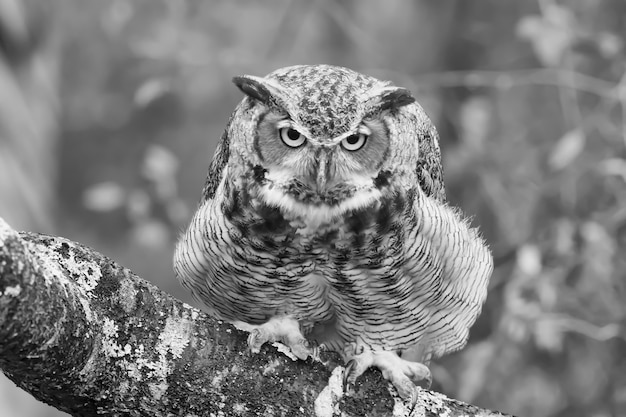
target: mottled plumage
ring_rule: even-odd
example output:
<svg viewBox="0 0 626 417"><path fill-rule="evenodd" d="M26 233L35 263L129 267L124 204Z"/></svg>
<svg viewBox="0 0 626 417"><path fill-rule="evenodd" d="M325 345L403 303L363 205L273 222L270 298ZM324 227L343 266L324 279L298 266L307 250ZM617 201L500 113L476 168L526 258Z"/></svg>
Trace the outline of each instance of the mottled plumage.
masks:
<svg viewBox="0 0 626 417"><path fill-rule="evenodd" d="M427 368L421 363L462 347L485 299L492 266L491 254L475 229L470 228L459 211L446 205L437 131L409 91L344 68L322 65L282 68L265 77L239 76L233 81L246 95L232 116L214 156L198 210L176 249L175 271L185 287L216 317L243 325L252 331L249 341L253 351L266 341L284 341L301 359L313 354L315 345L340 352L349 363L347 381L352 382L369 366L379 366L405 397L414 394L414 383L431 377Z"/></svg>

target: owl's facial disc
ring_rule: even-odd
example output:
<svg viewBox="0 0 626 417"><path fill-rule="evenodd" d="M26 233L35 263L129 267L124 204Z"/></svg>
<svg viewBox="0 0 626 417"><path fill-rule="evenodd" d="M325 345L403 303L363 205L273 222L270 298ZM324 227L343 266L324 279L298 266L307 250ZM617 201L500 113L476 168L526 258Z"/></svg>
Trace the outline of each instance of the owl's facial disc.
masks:
<svg viewBox="0 0 626 417"><path fill-rule="evenodd" d="M319 73L314 71L307 77L301 76L308 67L295 67L273 73L264 78L251 76L235 77L234 82L249 97L242 105L258 117L254 136L249 149L256 156L250 161L264 172L263 178L254 180L261 184L261 193L272 195L272 201L289 201L314 207L335 207L348 204L348 200L362 203L381 191L383 182L379 180L380 172L390 156L390 136L388 120L393 119L401 108L415 101L407 90L349 71L333 67L323 67L330 72ZM292 77L291 71L295 71L298 77Z"/></svg>
<svg viewBox="0 0 626 417"><path fill-rule="evenodd" d="M257 162L265 173L262 179L262 193L273 194L278 191L288 199L315 207L324 206L338 206L360 194L369 195L371 190L377 188L375 179L388 153L389 142L387 130L382 120L373 118L353 122L353 127L332 137L315 135L310 126L303 123L283 110L277 111L271 109L260 118L252 147L258 158Z"/></svg>

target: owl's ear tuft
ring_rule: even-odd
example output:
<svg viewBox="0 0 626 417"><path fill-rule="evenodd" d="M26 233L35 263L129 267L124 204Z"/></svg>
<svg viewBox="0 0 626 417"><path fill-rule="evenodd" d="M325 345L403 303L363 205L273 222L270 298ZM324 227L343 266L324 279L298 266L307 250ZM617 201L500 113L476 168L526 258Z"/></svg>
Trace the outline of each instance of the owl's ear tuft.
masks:
<svg viewBox="0 0 626 417"><path fill-rule="evenodd" d="M252 98L260 101L268 105L272 95L270 91L262 82L258 77L247 76L243 76L237 76L233 78L233 82L243 93Z"/></svg>
<svg viewBox="0 0 626 417"><path fill-rule="evenodd" d="M404 88L396 87L387 90L380 96L380 100L377 106L380 111L389 110L395 110L399 108L415 102L415 99L412 95L410 91Z"/></svg>

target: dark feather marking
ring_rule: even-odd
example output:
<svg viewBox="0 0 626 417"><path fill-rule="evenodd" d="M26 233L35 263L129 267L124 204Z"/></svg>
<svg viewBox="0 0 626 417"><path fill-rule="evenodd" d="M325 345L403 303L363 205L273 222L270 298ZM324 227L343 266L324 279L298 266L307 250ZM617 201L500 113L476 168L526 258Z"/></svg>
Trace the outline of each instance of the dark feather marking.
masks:
<svg viewBox="0 0 626 417"><path fill-rule="evenodd" d="M267 114L267 112L260 114L258 120L254 135L254 139L253 144L254 149L261 162L265 162L265 159L262 152L259 142L259 135L261 131L262 130L258 128L264 120Z"/></svg>
<svg viewBox="0 0 626 417"><path fill-rule="evenodd" d="M315 238L316 243L318 243L325 246L331 246L332 244L336 239L338 234L338 230L337 229L333 229L333 230L326 231L326 232L320 235Z"/></svg>
<svg viewBox="0 0 626 417"><path fill-rule="evenodd" d="M406 201L412 202L415 201L417 190L414 188L410 188L412 189L407 190L406 195Z"/></svg>
<svg viewBox="0 0 626 417"><path fill-rule="evenodd" d="M386 162L389 156L390 152L390 146L387 146L384 151L380 159L375 168L377 170L379 170L384 163L385 162ZM389 127L387 123L387 122L381 124L384 131L384 137L389 139L390 135Z"/></svg>
<svg viewBox="0 0 626 417"><path fill-rule="evenodd" d="M285 240L284 245L278 248L276 254L276 258L282 261L287 260L295 264L299 264L303 262L304 258L303 254L297 250L293 250L290 245L293 239L290 235L289 239Z"/></svg>
<svg viewBox="0 0 626 417"><path fill-rule="evenodd" d="M435 144L437 138L436 133L425 133L421 139L420 137L419 152L420 157L417 163L416 170L418 181L421 188L427 196L434 198L441 202L446 200L443 178L443 171L441 163L441 156L439 151Z"/></svg>
<svg viewBox="0 0 626 417"><path fill-rule="evenodd" d="M382 244L384 240L387 233L378 233L378 232L374 234L371 239L371 244L375 247L380 247Z"/></svg>
<svg viewBox="0 0 626 417"><path fill-rule="evenodd" d="M374 179L374 184L376 188L380 189L389 185L389 180L392 175L391 171L385 170L380 172L379 172L378 176Z"/></svg>
<svg viewBox="0 0 626 417"><path fill-rule="evenodd" d="M374 250L369 253L369 256L367 260L367 266L370 268L377 268L379 267L383 264L384 260L390 255L383 251L375 250Z"/></svg>
<svg viewBox="0 0 626 417"><path fill-rule="evenodd" d="M354 247L355 248L360 248L364 246L366 241L365 239L365 235L363 234L359 234L355 233L352 238L352 244Z"/></svg>
<svg viewBox="0 0 626 417"><path fill-rule="evenodd" d="M301 202L316 205L326 204L332 206L337 205L354 194L356 189L353 187L337 187L321 195L300 181L296 180L292 180L284 189L284 191L292 196L297 200Z"/></svg>
<svg viewBox="0 0 626 417"><path fill-rule="evenodd" d="M396 193L394 196L393 202L393 206L394 210L397 214L403 213L408 205L406 203L407 201L402 193Z"/></svg>
<svg viewBox="0 0 626 417"><path fill-rule="evenodd" d="M209 166L207 177L203 191L203 202L212 198L216 191L222 178L222 172L229 159L230 153L229 145L230 141L228 134L229 127L227 125L226 129L222 135L214 154L213 160Z"/></svg>
<svg viewBox="0 0 626 417"><path fill-rule="evenodd" d="M351 256L351 252L349 248L337 248L335 249L334 258L334 266L336 267L336 271L340 271L347 263L350 260Z"/></svg>
<svg viewBox="0 0 626 417"><path fill-rule="evenodd" d="M236 218L232 219L229 219L235 227L232 229L233 233L228 234L235 244L240 244L246 240L250 237L250 233L249 222L242 221L242 218Z"/></svg>
<svg viewBox="0 0 626 417"><path fill-rule="evenodd" d="M356 299L355 295L359 294L358 293L353 282L341 270L337 270L336 274L333 277L334 279L331 285L336 289L341 292L342 296L349 298Z"/></svg>
<svg viewBox="0 0 626 417"><path fill-rule="evenodd" d="M395 238L391 243L390 250L401 250L404 246L405 227L402 223L398 222L394 222L391 227L391 231ZM402 265L397 265L398 268Z"/></svg>
<svg viewBox="0 0 626 417"><path fill-rule="evenodd" d="M250 206L250 197L249 188L244 186L239 190L239 194L240 206L244 208L246 208Z"/></svg>
<svg viewBox="0 0 626 417"><path fill-rule="evenodd" d="M231 221L236 217L242 216L242 207L240 203L240 196L239 198L240 191L237 189L232 189L227 182L228 189L226 194L227 198L224 199L222 205L222 211L224 214L225 218Z"/></svg>
<svg viewBox="0 0 626 417"><path fill-rule="evenodd" d="M352 233L352 242L354 249L362 248L366 243L367 231L371 228L378 210L375 206L371 206L357 211L354 211L345 216L344 221L348 231Z"/></svg>
<svg viewBox="0 0 626 417"><path fill-rule="evenodd" d="M270 281L273 282L277 282L281 280L282 276L277 270L272 268L268 268L264 273L265 277Z"/></svg>
<svg viewBox="0 0 626 417"><path fill-rule="evenodd" d="M292 290L297 287L301 285L300 280L298 279L294 279L287 277L283 276L279 276L280 281L279 281L281 286L287 289Z"/></svg>
<svg viewBox="0 0 626 417"><path fill-rule="evenodd" d="M383 201L378 211L376 218L376 232L381 235L389 233L391 226L391 212L388 201Z"/></svg>
<svg viewBox="0 0 626 417"><path fill-rule="evenodd" d="M345 216L345 223L349 231L357 234L361 234L370 226L373 215L373 210L368 208L360 210L351 212Z"/></svg>
<svg viewBox="0 0 626 417"><path fill-rule="evenodd" d="M266 245L261 240L257 239L250 239L246 242L252 250L260 252L265 252L266 250Z"/></svg>
<svg viewBox="0 0 626 417"><path fill-rule="evenodd" d="M402 88L399 88L387 93L381 97L381 101L379 109L382 111L389 110L394 111L401 107L405 106L414 102L415 98L411 94L409 90Z"/></svg>
<svg viewBox="0 0 626 417"><path fill-rule="evenodd" d="M260 256L255 256L252 254L246 258L246 261L247 265L251 266L262 267L266 267L267 261L268 260Z"/></svg>
<svg viewBox="0 0 626 417"><path fill-rule="evenodd" d="M259 165L255 165L257 166L252 167L253 175L254 180L259 184L263 184L265 181L265 174L267 171L266 169Z"/></svg>
<svg viewBox="0 0 626 417"><path fill-rule="evenodd" d="M261 240L266 247L266 251L272 251L277 249L278 245L276 240L269 236L265 236L261 237Z"/></svg>
<svg viewBox="0 0 626 417"><path fill-rule="evenodd" d="M266 234L275 235L287 231L290 227L290 223L283 216L280 210L276 207L274 207L263 204L256 208L256 213L259 217L251 227L254 232L258 234Z"/></svg>
<svg viewBox="0 0 626 417"><path fill-rule="evenodd" d="M250 97L260 101L266 104L270 104L270 100L272 96L270 92L267 88L257 81L252 79L245 76L235 76L232 81L242 92Z"/></svg>

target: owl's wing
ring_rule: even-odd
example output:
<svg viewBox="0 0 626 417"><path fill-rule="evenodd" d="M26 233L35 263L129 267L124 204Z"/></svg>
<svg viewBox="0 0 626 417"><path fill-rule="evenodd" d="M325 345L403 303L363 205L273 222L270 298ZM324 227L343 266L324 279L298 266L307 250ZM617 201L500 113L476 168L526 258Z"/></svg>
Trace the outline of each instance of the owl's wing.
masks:
<svg viewBox="0 0 626 417"><path fill-rule="evenodd" d="M493 268L491 252L477 230L471 227L459 211L418 189L414 203L416 214L416 227L412 230L407 247L407 270L423 272L412 275L413 290L415 294L415 302L428 310L429 321L424 337L420 343L425 351L435 357L462 348L466 343L470 327L477 319L487 295L487 284Z"/></svg>
<svg viewBox="0 0 626 417"><path fill-rule="evenodd" d="M441 161L441 155L438 140L438 136L436 128L432 127L420 137L419 146L419 157L416 169L419 184L421 188L427 196L442 202L446 201L445 188L443 178L443 171Z"/></svg>
<svg viewBox="0 0 626 417"><path fill-rule="evenodd" d="M222 179L222 173L228 161L230 154L229 146L230 142L228 134L228 126L222 135L215 151L213 159L209 166L207 177L202 194L203 201L212 199Z"/></svg>

